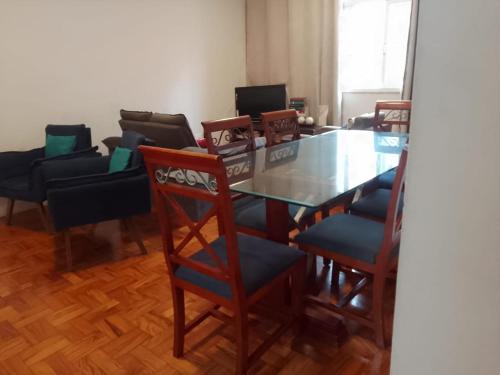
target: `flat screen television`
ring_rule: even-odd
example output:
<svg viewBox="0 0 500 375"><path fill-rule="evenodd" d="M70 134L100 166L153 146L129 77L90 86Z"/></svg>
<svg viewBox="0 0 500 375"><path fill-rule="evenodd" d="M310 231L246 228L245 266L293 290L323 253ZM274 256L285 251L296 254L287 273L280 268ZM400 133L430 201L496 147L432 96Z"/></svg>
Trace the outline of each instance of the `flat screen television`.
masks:
<svg viewBox="0 0 500 375"><path fill-rule="evenodd" d="M286 84L280 84L278 85L257 86L241 87L235 88L236 109L239 116L249 115L253 121L259 121L261 113L279 110L283 110L287 108L287 101Z"/></svg>

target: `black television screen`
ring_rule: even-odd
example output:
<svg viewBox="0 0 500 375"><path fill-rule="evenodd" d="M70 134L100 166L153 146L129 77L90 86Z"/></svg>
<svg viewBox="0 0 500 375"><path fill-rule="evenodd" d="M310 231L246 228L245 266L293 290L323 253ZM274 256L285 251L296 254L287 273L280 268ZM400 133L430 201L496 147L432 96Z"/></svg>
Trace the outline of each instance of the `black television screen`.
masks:
<svg viewBox="0 0 500 375"><path fill-rule="evenodd" d="M278 85L239 87L235 88L236 104L236 108L239 116L248 115L254 120L258 120L261 113L279 110L283 110L287 108L287 103L286 84L280 84Z"/></svg>

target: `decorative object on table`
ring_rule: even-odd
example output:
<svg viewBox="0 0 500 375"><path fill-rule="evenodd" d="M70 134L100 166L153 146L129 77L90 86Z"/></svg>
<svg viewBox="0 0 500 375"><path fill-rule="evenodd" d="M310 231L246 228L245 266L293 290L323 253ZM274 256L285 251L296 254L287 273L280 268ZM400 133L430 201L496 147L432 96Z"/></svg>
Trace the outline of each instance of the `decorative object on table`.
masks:
<svg viewBox="0 0 500 375"><path fill-rule="evenodd" d="M299 115L298 120L299 125L304 125L306 121L306 117L304 116L300 116Z"/></svg>
<svg viewBox="0 0 500 375"><path fill-rule="evenodd" d="M0 152L0 197L8 198L8 205L6 219L7 226L11 224L15 201L37 202L42 221L46 229L50 232L50 226L43 203L46 199L46 190L45 181L42 176L41 166L56 160L93 157L101 155L97 152L97 146L92 149L91 140L91 130L82 124L79 125L49 125L45 128L46 146L28 151L18 151Z"/></svg>
<svg viewBox="0 0 500 375"><path fill-rule="evenodd" d="M295 109L298 113L300 115L306 115L306 98L302 97L293 97L295 98L290 98L289 108L291 109Z"/></svg>
<svg viewBox="0 0 500 375"><path fill-rule="evenodd" d="M312 126L313 126L315 122L314 123L314 118L310 116L306 118L305 121L305 125Z"/></svg>
<svg viewBox="0 0 500 375"><path fill-rule="evenodd" d="M327 121L329 110L329 106L327 105L319 105L318 108L318 126L325 126L327 125Z"/></svg>

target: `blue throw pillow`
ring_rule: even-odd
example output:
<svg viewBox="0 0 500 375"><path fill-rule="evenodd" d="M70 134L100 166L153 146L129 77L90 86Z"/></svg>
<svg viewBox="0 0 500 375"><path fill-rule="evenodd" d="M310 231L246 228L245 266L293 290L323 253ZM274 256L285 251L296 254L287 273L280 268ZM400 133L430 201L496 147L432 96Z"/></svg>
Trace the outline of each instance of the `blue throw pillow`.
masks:
<svg viewBox="0 0 500 375"><path fill-rule="evenodd" d="M111 173L125 170L127 168L132 152L129 148L116 147L111 157L109 168L109 173Z"/></svg>
<svg viewBox="0 0 500 375"><path fill-rule="evenodd" d="M45 156L47 158L62 155L68 154L74 151L75 146L76 142L76 136L57 136L48 134L46 137Z"/></svg>

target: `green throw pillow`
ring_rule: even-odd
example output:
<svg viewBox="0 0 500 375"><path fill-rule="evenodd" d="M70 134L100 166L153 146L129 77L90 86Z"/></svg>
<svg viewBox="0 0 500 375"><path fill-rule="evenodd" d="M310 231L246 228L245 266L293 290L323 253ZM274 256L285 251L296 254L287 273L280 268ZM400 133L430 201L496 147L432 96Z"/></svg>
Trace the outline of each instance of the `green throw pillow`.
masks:
<svg viewBox="0 0 500 375"><path fill-rule="evenodd" d="M46 137L45 157L52 157L61 155L68 154L74 151L74 149L76 142L76 136L56 136L48 134Z"/></svg>
<svg viewBox="0 0 500 375"><path fill-rule="evenodd" d="M111 173L125 170L127 168L132 152L133 151L127 148L116 147L111 157L109 168L109 173Z"/></svg>

